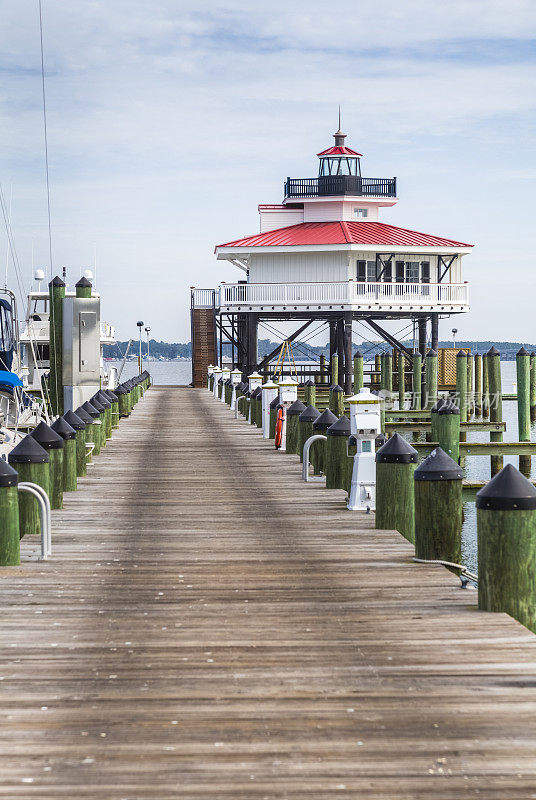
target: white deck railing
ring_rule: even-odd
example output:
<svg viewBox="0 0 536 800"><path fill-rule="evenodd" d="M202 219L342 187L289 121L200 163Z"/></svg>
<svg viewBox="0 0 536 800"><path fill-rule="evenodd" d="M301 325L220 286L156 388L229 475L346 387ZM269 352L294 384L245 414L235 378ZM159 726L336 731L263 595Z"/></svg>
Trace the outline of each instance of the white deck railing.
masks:
<svg viewBox="0 0 536 800"><path fill-rule="evenodd" d="M300 283L222 284L215 291L214 303L216 307L237 306L299 306L314 305L327 306L332 305L347 306L370 305L384 306L388 305L411 306L419 304L432 305L467 306L469 301L468 284L464 283L451 284L443 283L393 283L348 281L344 282ZM206 290L194 290L193 302L195 307L202 307L209 304L205 295Z"/></svg>

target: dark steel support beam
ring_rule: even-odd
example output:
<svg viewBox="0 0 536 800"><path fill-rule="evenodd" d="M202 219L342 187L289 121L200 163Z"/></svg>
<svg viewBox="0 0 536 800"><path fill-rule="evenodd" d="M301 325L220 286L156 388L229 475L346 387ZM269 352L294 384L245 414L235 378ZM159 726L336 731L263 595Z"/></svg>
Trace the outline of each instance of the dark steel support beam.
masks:
<svg viewBox="0 0 536 800"><path fill-rule="evenodd" d="M431 347L434 351L438 352L439 332L439 315L436 311L431 314Z"/></svg>
<svg viewBox="0 0 536 800"><path fill-rule="evenodd" d="M259 364L257 368L259 371L265 367L270 361L280 350L281 346L279 344L274 350L265 357L263 359ZM286 338L289 343L295 340L305 329L311 325L314 320L310 319L290 336Z"/></svg>
<svg viewBox="0 0 536 800"><path fill-rule="evenodd" d="M385 340L389 344L404 355L408 360L411 365L413 361L413 354L411 350L406 347L391 334L384 329L376 322L368 316L365 320L369 326Z"/></svg>
<svg viewBox="0 0 536 800"><path fill-rule="evenodd" d="M352 312L346 312L344 315L343 325L344 329L344 385L343 384L344 391L347 396L352 393L352 368L353 364L352 341Z"/></svg>

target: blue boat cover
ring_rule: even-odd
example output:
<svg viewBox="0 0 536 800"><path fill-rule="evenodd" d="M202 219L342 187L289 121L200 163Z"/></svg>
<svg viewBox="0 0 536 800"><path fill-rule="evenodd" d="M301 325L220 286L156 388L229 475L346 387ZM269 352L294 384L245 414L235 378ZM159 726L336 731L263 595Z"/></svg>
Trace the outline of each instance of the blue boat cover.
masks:
<svg viewBox="0 0 536 800"><path fill-rule="evenodd" d="M0 384L11 388L18 387L23 385L21 378L15 373L7 371L0 370Z"/></svg>

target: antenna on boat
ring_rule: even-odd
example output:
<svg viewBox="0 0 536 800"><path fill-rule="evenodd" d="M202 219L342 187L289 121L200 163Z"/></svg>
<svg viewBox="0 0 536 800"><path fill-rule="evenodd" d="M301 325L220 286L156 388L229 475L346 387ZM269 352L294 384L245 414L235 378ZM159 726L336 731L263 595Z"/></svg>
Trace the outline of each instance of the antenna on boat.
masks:
<svg viewBox="0 0 536 800"><path fill-rule="evenodd" d="M37 282L38 286L37 287L37 291L40 292L41 290L41 283L45 278L45 274L44 270L40 269L36 269L34 274L34 278Z"/></svg>

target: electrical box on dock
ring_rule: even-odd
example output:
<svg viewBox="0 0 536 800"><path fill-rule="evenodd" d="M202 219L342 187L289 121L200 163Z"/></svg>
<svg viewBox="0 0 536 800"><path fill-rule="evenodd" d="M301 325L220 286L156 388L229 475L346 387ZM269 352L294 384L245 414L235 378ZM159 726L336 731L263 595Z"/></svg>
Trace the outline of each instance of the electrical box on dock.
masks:
<svg viewBox="0 0 536 800"><path fill-rule="evenodd" d="M63 299L63 371L64 405L65 411L75 409L88 400L100 389L100 298L96 297L89 298L67 297Z"/></svg>

